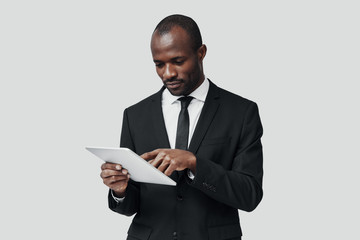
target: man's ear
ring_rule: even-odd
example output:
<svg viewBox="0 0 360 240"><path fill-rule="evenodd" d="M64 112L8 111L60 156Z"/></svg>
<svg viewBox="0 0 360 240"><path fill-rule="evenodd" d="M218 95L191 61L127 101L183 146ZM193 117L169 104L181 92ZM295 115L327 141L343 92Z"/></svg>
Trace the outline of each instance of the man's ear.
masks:
<svg viewBox="0 0 360 240"><path fill-rule="evenodd" d="M207 50L207 48L205 44L203 44L197 51L198 58L201 62L203 60L206 54Z"/></svg>

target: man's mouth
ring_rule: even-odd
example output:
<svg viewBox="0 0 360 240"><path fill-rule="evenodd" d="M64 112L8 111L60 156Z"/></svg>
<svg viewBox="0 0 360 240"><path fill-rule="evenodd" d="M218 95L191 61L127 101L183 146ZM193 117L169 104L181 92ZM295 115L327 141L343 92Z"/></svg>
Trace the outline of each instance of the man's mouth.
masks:
<svg viewBox="0 0 360 240"><path fill-rule="evenodd" d="M173 80L171 81L166 81L165 83L168 88L174 89L180 87L180 86L183 81L181 80Z"/></svg>

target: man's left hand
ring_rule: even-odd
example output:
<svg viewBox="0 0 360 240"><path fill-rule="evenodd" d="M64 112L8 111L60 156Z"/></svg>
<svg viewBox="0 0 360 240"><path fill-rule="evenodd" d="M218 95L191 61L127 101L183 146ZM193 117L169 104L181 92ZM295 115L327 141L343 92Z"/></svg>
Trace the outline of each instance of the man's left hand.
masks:
<svg viewBox="0 0 360 240"><path fill-rule="evenodd" d="M141 157L146 160L166 175L169 176L171 175L173 171L181 171L188 168L195 174L196 168L196 156L191 152L183 150L177 149L156 149L156 150L142 154Z"/></svg>

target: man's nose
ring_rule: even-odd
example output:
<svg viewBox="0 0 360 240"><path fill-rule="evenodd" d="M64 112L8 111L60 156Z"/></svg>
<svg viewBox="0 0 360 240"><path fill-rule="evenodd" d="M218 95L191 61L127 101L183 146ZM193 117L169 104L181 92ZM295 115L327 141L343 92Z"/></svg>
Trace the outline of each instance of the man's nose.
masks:
<svg viewBox="0 0 360 240"><path fill-rule="evenodd" d="M171 64L167 64L165 67L165 72L164 70L163 78L164 80L171 79L177 76L177 73L175 69Z"/></svg>

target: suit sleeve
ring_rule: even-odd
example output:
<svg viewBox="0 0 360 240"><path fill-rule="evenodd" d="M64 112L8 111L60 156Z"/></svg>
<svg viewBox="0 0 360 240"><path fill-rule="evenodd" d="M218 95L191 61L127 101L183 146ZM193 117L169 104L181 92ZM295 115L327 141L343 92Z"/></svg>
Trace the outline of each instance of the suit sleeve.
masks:
<svg viewBox="0 0 360 240"><path fill-rule="evenodd" d="M197 157L196 175L194 179L190 184L202 191L210 197L218 201L238 209L246 211L250 211L254 210L261 200L263 195L262 187L263 167L263 160L261 138L263 131L258 111L257 105L252 102L248 106L242 126L239 143L233 161L231 169L227 170L221 165L207 159Z"/></svg>
<svg viewBox="0 0 360 240"><path fill-rule="evenodd" d="M116 202L112 196L109 189L108 200L109 208L114 211L124 215L130 216L134 214L138 211L139 205L139 184L138 184L130 179L126 192L124 200L120 202ZM120 147L125 147L135 151L135 149L131 135L128 117L127 110L125 110L123 116L123 122L120 143Z"/></svg>

